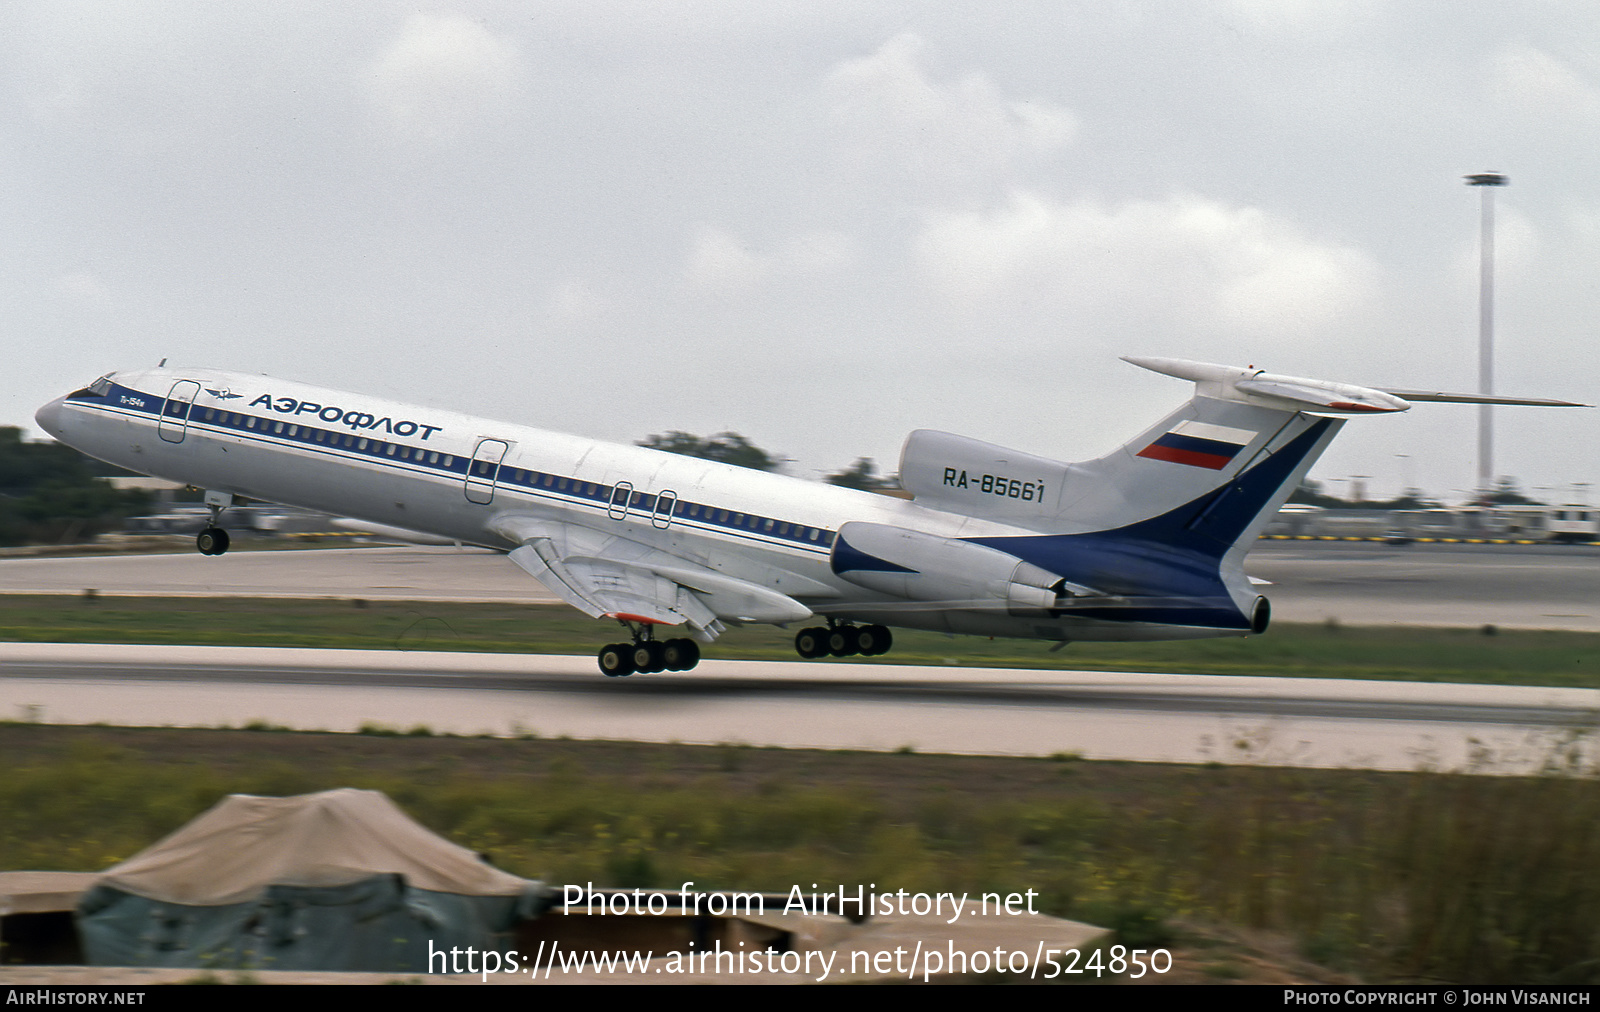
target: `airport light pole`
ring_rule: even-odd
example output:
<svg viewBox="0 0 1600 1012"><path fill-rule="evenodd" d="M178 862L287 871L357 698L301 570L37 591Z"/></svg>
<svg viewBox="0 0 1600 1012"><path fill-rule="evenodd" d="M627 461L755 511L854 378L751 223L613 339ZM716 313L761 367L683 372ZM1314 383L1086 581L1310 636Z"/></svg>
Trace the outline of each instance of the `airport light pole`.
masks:
<svg viewBox="0 0 1600 1012"><path fill-rule="evenodd" d="M1494 172L1486 172L1466 176L1467 185L1481 188L1480 285L1479 301L1480 331L1479 363L1479 393L1487 396L1493 394L1493 314L1494 214L1493 189L1509 184L1507 176ZM1482 403L1479 407L1478 486L1484 502L1493 490L1493 444L1492 405Z"/></svg>

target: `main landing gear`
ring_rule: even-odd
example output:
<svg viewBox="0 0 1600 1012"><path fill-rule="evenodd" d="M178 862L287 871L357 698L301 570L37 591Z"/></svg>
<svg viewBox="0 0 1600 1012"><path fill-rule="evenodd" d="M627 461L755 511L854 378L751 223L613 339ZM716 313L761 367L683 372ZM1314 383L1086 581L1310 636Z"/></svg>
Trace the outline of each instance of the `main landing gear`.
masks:
<svg viewBox="0 0 1600 1012"><path fill-rule="evenodd" d="M232 494L206 491L204 501L210 512L209 524L198 535L196 541L199 552L204 555L213 556L224 554L229 549L230 539L228 532L218 526L218 519L222 511L233 504Z"/></svg>
<svg viewBox="0 0 1600 1012"><path fill-rule="evenodd" d="M634 642L630 644L613 644L603 647L597 655L601 672L609 677L619 677L637 673L656 673L664 671L691 671L700 661L700 648L693 639L677 638L664 641L654 641L647 626L642 633L634 629Z"/></svg>
<svg viewBox="0 0 1600 1012"><path fill-rule="evenodd" d="M892 647L892 634L886 626L875 624L857 627L849 624L836 624L830 619L829 627L815 627L803 629L795 636L795 647L800 656L809 660L829 655L840 657L855 655L874 656L886 653Z"/></svg>

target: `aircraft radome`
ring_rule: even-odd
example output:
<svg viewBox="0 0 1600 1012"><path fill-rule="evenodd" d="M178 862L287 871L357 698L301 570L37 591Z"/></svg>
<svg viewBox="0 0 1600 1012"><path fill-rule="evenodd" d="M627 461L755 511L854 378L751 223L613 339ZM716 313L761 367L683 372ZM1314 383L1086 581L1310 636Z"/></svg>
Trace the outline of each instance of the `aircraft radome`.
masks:
<svg viewBox="0 0 1600 1012"><path fill-rule="evenodd" d="M1250 635L1267 629L1271 608L1244 573L1243 559L1261 530L1352 414L1403 412L1408 399L1557 405L1565 402L1372 389L1179 360L1129 357L1134 365L1196 383L1194 397L1123 446L1096 461L1066 463L940 431L915 430L905 442L898 473L911 501L238 372L163 368L110 373L38 410L37 423L58 440L111 464L204 489L212 522L197 538L200 552L220 556L229 546L221 515L239 497L305 507L384 526L500 550L546 588L590 616L623 622L631 641L602 648L598 662L607 675L690 669L728 623L806 623L794 640L801 657L881 655L892 645L889 627L1047 640L1141 640ZM657 628L681 625L690 635L658 640Z"/></svg>

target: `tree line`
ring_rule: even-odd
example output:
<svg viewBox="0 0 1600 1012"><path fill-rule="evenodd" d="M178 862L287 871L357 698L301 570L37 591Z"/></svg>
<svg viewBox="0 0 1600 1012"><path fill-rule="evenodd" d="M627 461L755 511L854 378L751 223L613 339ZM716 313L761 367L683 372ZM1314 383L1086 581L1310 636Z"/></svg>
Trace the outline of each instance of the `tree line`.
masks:
<svg viewBox="0 0 1600 1012"><path fill-rule="evenodd" d="M103 531L119 529L126 518L145 511L150 501L147 492L119 491L99 475L113 469L65 445L53 441L25 442L19 427L0 427L0 546L30 543L65 543L85 540Z"/></svg>
<svg viewBox="0 0 1600 1012"><path fill-rule="evenodd" d="M770 472L778 470L782 462L737 433L724 431L705 438L675 429L663 434L653 434L635 444L643 447ZM837 486L872 491L898 490L901 486L895 477L880 475L872 458L859 457L851 466L824 476L823 481Z"/></svg>

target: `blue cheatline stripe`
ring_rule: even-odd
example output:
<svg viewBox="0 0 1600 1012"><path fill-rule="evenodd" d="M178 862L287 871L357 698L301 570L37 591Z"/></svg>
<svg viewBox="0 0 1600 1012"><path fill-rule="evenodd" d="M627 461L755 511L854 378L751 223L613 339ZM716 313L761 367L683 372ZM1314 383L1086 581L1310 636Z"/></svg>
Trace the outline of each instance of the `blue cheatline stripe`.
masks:
<svg viewBox="0 0 1600 1012"><path fill-rule="evenodd" d="M233 435L277 446L289 446L343 460L374 462L407 473L438 476L440 472L465 479L474 460L463 456L421 446L303 424L296 421L222 407L194 405L185 424L190 431ZM680 499L676 500L669 522L693 529L713 531L758 544L799 548L815 554L829 554L835 533L825 529ZM494 473L480 470L486 463L480 461L470 477L482 483L522 490L559 502L609 506L615 486L501 464L489 466ZM162 417L167 399L114 384L106 395L98 396L82 391L68 397L75 404L135 417ZM656 495L634 491L628 499L629 520L650 521L659 501Z"/></svg>

